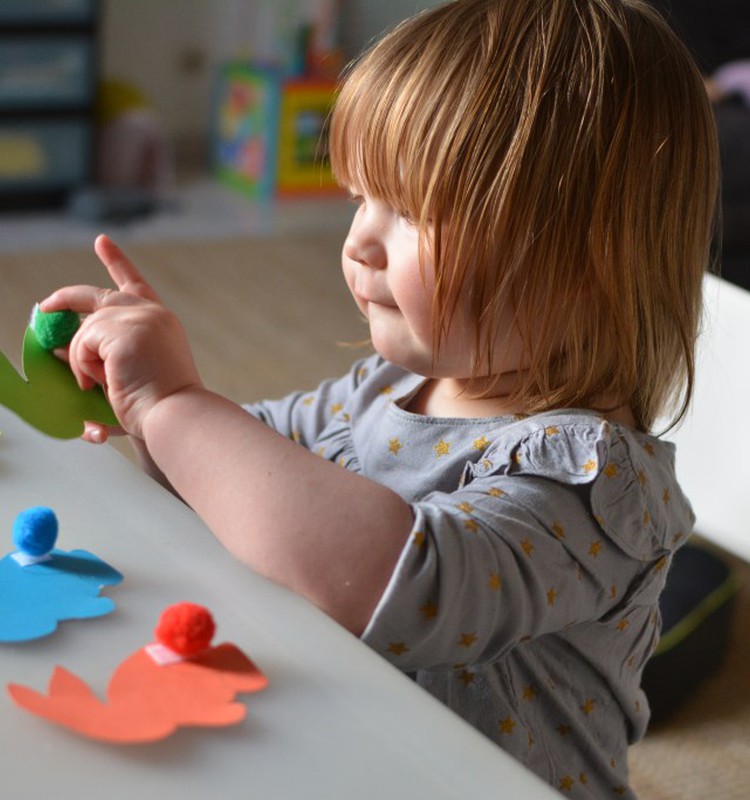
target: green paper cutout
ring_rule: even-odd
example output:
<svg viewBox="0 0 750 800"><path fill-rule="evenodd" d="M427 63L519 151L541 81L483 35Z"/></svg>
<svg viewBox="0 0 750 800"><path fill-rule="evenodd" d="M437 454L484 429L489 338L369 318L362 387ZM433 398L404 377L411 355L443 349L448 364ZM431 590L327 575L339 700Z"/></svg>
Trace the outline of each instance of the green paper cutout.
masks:
<svg viewBox="0 0 750 800"><path fill-rule="evenodd" d="M85 420L116 427L119 423L100 386L86 392L81 390L70 368L51 352L47 351L40 345L32 328L27 326L23 341L22 360L23 374L19 374L4 354L0 351L0 403L12 411L27 423L47 435L62 439L78 438L83 434Z"/></svg>

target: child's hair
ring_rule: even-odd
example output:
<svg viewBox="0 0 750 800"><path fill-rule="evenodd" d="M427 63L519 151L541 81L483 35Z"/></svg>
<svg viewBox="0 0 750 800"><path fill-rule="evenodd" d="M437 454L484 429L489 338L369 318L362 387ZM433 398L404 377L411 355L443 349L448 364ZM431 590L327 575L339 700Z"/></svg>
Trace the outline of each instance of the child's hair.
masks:
<svg viewBox="0 0 750 800"><path fill-rule="evenodd" d="M406 21L370 49L348 72L331 119L329 152L339 182L385 201L415 219L435 261L434 325L436 353L459 303L468 303L475 322L473 377L487 373L501 309L511 303L523 341L528 369L521 372L512 397L532 412L564 407L592 407L606 397L607 408L629 403L639 426L646 431L667 408L683 416L693 385L695 341L701 317L702 277L709 263L718 189L718 158L713 117L701 77L686 50L659 15L642 0L457 0Z"/></svg>

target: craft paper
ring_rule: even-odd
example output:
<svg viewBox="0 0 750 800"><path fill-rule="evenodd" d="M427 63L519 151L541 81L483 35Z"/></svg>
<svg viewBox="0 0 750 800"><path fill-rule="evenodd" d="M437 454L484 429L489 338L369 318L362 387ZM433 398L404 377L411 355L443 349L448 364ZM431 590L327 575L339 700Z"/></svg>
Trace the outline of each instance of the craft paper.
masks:
<svg viewBox="0 0 750 800"><path fill-rule="evenodd" d="M23 341L22 360L23 375L19 374L4 354L0 352L0 403L8 408L29 424L42 432L55 438L68 439L80 437L83 432L85 420L112 426L119 424L100 386L86 392L80 389L68 365L40 345L32 328L27 326Z"/></svg>
<svg viewBox="0 0 750 800"><path fill-rule="evenodd" d="M0 642L22 642L47 636L55 631L60 621L98 617L114 611L115 604L110 598L98 596L102 586L119 584L123 578L121 574L92 553L82 550L65 551L53 548L49 558L25 566L11 553L0 559Z"/></svg>
<svg viewBox="0 0 750 800"><path fill-rule="evenodd" d="M236 694L255 692L267 687L267 678L234 644L224 643L188 658L164 665L157 664L144 647L130 656L117 667L108 685L106 702L101 701L83 680L61 666L54 668L46 695L20 684L9 684L7 689L15 703L29 712L88 737L108 742L121 744L157 741L171 735L179 726L227 726L240 722L246 715L245 705L234 702Z"/></svg>

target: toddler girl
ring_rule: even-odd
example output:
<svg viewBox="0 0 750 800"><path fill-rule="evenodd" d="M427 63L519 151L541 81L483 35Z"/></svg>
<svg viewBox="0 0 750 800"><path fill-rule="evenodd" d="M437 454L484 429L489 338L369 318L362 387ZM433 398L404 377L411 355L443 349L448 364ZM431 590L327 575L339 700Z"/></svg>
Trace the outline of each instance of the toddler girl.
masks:
<svg viewBox="0 0 750 800"><path fill-rule="evenodd" d="M248 566L306 596L560 791L577 798L629 797L626 747L646 731L649 705L639 687L642 669L659 636L658 601L673 553L691 532L693 514L675 479L673 447L650 433L666 410L678 421L690 399L703 274L708 261L717 188L717 161L712 117L699 72L660 18L642 0L458 0L407 21L371 49L348 73L330 123L333 169L358 205L343 251L344 278L367 321L376 354L316 390L242 408L206 390L196 372L182 328L125 256L104 236L95 245L118 289L62 288L43 303L42 311L70 308L88 315L69 349L70 364L82 387L103 384L122 426L138 443L146 461L195 509L222 542ZM102 441L108 432L90 424L86 438Z"/></svg>

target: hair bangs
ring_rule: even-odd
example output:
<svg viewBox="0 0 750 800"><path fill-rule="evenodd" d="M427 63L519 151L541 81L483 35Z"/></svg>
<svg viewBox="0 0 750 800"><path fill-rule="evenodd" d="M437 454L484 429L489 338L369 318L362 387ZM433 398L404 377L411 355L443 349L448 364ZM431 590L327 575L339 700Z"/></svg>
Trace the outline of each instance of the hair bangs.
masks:
<svg viewBox="0 0 750 800"><path fill-rule="evenodd" d="M377 44L349 68L332 114L329 141L332 169L339 184L357 193L364 192L377 199L385 201L423 226L444 217L447 212L445 193L438 191L438 186L444 186L451 161L450 144L456 125L456 108L459 102L462 77L456 70L435 69L435 58L445 61L447 57L439 54L446 44L440 26L435 25L434 14L425 13L408 22L412 27L424 21L423 37L389 37Z"/></svg>

